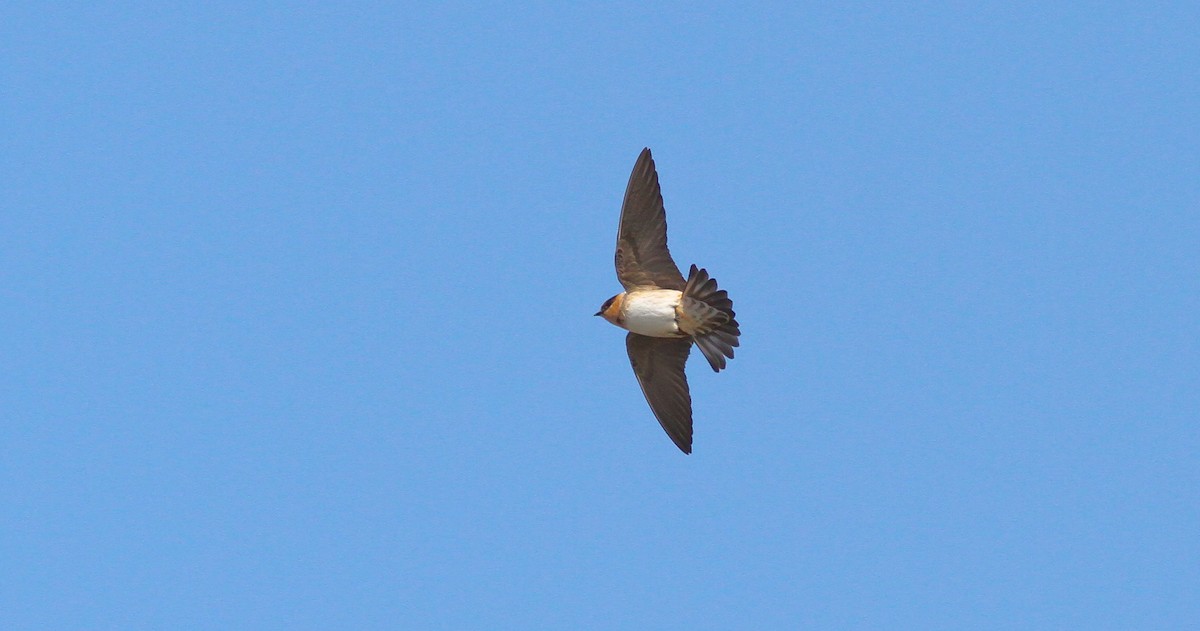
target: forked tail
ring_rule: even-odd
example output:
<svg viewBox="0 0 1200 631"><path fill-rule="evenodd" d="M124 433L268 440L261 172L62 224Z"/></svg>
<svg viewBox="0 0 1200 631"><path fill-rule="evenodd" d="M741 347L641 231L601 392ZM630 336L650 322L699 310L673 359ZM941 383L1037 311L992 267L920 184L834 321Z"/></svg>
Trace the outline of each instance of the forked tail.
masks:
<svg viewBox="0 0 1200 631"><path fill-rule="evenodd" d="M734 348L739 346L740 331L731 300L725 290L718 289L717 282L704 270L692 264L683 293L684 312L688 315L689 332L714 371L718 372L726 366L726 358L734 358Z"/></svg>

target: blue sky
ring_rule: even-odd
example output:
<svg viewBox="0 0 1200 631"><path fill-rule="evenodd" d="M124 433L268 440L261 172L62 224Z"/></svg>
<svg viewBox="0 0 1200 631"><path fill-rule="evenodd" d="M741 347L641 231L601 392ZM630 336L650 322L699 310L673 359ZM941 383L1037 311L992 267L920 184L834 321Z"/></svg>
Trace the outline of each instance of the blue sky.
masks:
<svg viewBox="0 0 1200 631"><path fill-rule="evenodd" d="M783 4L579 4L204 3L8 3L0 11L0 324L0 503L0 625L7 629L438 629L1182 629L1200 622L1200 42L1195 4L943 3L908 9L878 2L827 8ZM618 288L611 263L620 199L641 147L655 150L677 263L705 265L732 295L744 333L737 358L718 376L691 358L696 453L682 456L654 421L629 370L621 332L590 314Z"/></svg>

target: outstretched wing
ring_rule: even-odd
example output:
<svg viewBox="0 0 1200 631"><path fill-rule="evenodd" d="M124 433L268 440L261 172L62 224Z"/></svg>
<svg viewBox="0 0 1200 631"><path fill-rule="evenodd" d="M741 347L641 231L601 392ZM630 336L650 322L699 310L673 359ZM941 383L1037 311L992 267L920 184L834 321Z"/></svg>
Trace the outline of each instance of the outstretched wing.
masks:
<svg viewBox="0 0 1200 631"><path fill-rule="evenodd" d="M618 279L627 291L636 288L654 288L682 290L686 283L668 250L664 207L654 162L649 149L645 148L638 157L628 183L623 203L616 247L615 262Z"/></svg>
<svg viewBox="0 0 1200 631"><path fill-rule="evenodd" d="M626 340L628 354L634 371L649 406L667 434L686 455L691 453L693 430L690 393L685 373L685 366L692 343L689 338L658 338L629 333Z"/></svg>

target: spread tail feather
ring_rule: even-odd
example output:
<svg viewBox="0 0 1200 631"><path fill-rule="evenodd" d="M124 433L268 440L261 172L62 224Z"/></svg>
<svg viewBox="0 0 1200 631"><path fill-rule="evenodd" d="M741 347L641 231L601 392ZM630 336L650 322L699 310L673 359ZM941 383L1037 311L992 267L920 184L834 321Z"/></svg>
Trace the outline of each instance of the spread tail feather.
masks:
<svg viewBox="0 0 1200 631"><path fill-rule="evenodd" d="M692 319L693 331L693 339L716 373L726 367L726 358L734 358L734 348L739 346L740 329L736 320L732 301L725 290L719 289L715 280L708 275L707 271L693 264L690 269L683 295L687 312L696 314Z"/></svg>

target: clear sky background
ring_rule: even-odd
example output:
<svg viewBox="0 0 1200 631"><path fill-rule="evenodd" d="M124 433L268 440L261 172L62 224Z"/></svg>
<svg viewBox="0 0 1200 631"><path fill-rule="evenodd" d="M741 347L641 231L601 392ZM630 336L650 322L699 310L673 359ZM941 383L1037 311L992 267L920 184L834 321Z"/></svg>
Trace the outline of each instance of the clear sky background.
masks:
<svg viewBox="0 0 1200 631"><path fill-rule="evenodd" d="M1200 12L1195 3L949 3L917 9L870 2L830 9L780 4L374 3L144 3L6 3L0 11L0 505L0 627L7 629L1180 629L1200 627ZM621 332L591 314L619 288L611 265L620 198L641 147L655 151L677 263L705 265L733 297L744 334L737 358L718 376L692 355L695 455L681 455L652 418L629 368Z"/></svg>

